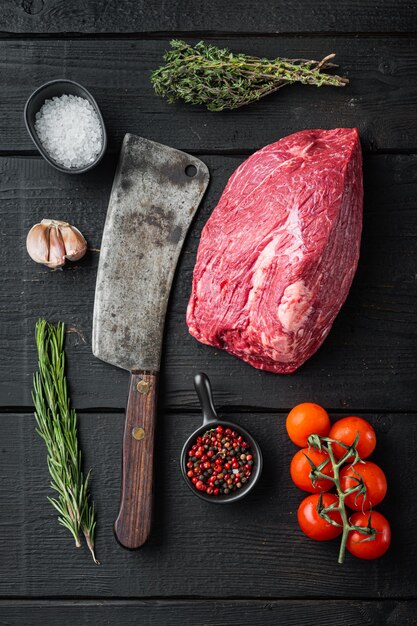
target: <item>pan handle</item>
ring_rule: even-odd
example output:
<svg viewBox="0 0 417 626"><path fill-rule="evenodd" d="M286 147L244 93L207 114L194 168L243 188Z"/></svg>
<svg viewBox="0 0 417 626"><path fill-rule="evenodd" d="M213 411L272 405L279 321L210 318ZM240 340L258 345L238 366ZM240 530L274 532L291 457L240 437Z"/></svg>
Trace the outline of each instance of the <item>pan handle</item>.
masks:
<svg viewBox="0 0 417 626"><path fill-rule="evenodd" d="M142 370L131 372L129 395L127 404L123 444L122 467L122 483L120 509L114 527L116 538L123 547L130 549L140 548L147 540L150 534L153 503L153 464L158 376L158 372Z"/></svg>
<svg viewBox="0 0 417 626"><path fill-rule="evenodd" d="M206 374L201 372L195 375L194 384L203 413L203 424L219 420L218 416L215 409L214 404L210 380Z"/></svg>

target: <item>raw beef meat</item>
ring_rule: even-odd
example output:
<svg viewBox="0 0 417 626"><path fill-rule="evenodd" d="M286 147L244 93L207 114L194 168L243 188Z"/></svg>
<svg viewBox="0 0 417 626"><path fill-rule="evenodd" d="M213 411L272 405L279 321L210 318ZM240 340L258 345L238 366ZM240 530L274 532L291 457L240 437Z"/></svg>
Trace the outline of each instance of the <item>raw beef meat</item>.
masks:
<svg viewBox="0 0 417 626"><path fill-rule="evenodd" d="M192 292L187 311L187 321L190 333L201 342L226 350L257 368L279 373L291 373L301 366L323 343L349 291L359 258L363 197L361 149L357 130L340 128L332 130L305 130L286 137L252 155L232 175L217 205L202 232L193 279Z"/></svg>

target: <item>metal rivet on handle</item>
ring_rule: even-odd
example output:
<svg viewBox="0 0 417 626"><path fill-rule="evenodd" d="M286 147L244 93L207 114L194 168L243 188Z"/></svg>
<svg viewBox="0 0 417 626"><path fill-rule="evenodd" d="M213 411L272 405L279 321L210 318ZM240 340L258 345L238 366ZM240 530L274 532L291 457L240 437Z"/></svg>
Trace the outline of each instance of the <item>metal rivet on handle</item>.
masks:
<svg viewBox="0 0 417 626"><path fill-rule="evenodd" d="M145 434L145 432L143 428L141 427L134 427L132 431L132 436L137 440L141 440L144 438Z"/></svg>
<svg viewBox="0 0 417 626"><path fill-rule="evenodd" d="M148 394L151 388L151 383L144 380L142 380L137 383L137 391L142 394Z"/></svg>

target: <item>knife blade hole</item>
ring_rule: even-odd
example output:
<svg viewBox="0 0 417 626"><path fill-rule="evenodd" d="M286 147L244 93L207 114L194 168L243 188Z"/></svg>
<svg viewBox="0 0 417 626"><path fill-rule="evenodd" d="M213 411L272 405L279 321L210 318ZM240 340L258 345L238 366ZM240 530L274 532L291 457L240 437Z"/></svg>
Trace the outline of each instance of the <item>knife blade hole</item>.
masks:
<svg viewBox="0 0 417 626"><path fill-rule="evenodd" d="M185 169L185 174L189 177L194 177L197 173L197 168L193 165L188 165Z"/></svg>

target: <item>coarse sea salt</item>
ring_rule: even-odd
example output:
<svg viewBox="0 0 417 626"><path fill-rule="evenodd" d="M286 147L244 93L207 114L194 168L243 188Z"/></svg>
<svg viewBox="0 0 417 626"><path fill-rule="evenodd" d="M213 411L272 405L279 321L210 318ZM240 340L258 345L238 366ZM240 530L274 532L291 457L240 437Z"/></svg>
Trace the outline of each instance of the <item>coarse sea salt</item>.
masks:
<svg viewBox="0 0 417 626"><path fill-rule="evenodd" d="M101 150L103 142L103 135L99 117L90 102L84 98L72 95L63 95L46 101L36 115L35 129L42 145L52 159L66 168L81 168L94 162Z"/></svg>

